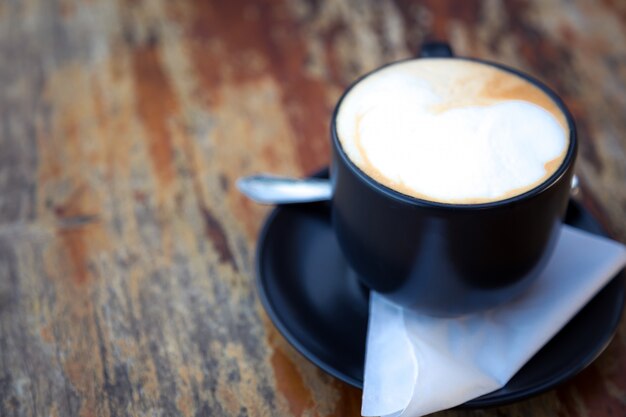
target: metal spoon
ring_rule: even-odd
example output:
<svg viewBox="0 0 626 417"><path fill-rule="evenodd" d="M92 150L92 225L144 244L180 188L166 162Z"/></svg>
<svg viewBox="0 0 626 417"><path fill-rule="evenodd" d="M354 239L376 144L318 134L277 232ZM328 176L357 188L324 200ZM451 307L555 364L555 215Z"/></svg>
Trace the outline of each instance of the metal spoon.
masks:
<svg viewBox="0 0 626 417"><path fill-rule="evenodd" d="M277 176L269 174L260 174L242 178L237 180L236 184L239 190L245 195L256 202L264 204L282 204L314 202L330 200L332 193L330 181L327 179L311 178L301 179Z"/></svg>
<svg viewBox="0 0 626 417"><path fill-rule="evenodd" d="M313 178L299 179L294 178L277 176L269 174L260 174L242 178L237 180L236 184L239 190L245 195L256 202L264 204L285 204L314 202L330 200L332 193L330 182L328 179ZM579 182L577 176L573 176L571 184L571 193L572 197L576 197L580 192Z"/></svg>

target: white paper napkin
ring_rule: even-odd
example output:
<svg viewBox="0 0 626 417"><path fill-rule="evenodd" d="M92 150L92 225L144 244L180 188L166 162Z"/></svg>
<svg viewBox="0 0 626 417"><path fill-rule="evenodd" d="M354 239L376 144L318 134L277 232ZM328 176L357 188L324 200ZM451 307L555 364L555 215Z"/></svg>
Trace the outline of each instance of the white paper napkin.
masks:
<svg viewBox="0 0 626 417"><path fill-rule="evenodd" d="M486 312L450 319L434 318L401 308L375 292L371 292L362 410L364 416L405 416L414 417L453 407L500 388L592 298L626 263L626 248L619 243L564 225L555 251L545 270L529 290L521 297L508 304Z"/></svg>

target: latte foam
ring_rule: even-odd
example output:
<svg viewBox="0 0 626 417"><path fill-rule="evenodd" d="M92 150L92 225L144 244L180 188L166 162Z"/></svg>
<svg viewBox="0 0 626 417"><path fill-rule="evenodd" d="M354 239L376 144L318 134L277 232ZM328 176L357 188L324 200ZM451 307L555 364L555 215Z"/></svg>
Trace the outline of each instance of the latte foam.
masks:
<svg viewBox="0 0 626 417"><path fill-rule="evenodd" d="M559 168L565 157L569 142L569 131L566 118L555 102L543 91L528 81L507 71L486 64L460 59L420 59L393 64L373 73L356 84L343 99L338 110L336 128L341 145L348 156L360 169L380 183L399 192L422 199L444 203L473 204L503 200L523 193L541 184Z"/></svg>

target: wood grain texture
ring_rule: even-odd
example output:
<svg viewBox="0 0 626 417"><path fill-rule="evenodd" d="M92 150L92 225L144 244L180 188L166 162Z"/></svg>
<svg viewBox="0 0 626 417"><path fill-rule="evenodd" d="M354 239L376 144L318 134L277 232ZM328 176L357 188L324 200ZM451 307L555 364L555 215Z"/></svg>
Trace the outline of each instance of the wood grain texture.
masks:
<svg viewBox="0 0 626 417"><path fill-rule="evenodd" d="M576 116L581 142L577 171L582 181L585 203L616 239L626 242L626 9L621 1L554 0L550 1L406 1L268 0L190 1L26 0L0 2L0 331L0 416L359 416L360 392L323 373L293 350L278 333L261 308L252 283L255 240L268 209L245 200L232 185L239 176L261 170L301 176L327 164L329 156L328 121L334 104L344 87L357 76L384 63L412 55L425 38L449 39L458 54L492 59L528 71L558 90ZM444 416L626 416L626 327L624 323L606 352L589 369L556 390L514 405L487 410L443 412Z"/></svg>

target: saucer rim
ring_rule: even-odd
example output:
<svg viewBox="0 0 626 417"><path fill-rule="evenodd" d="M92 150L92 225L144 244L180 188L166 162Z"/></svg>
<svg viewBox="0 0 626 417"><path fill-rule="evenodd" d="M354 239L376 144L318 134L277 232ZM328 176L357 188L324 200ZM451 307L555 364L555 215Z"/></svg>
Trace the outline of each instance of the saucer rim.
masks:
<svg viewBox="0 0 626 417"><path fill-rule="evenodd" d="M322 361L294 336L291 333L282 322L272 305L266 292L264 287L261 283L262 267L262 253L266 239L272 224L275 219L281 213L281 207L277 205L266 218L264 225L260 231L257 246L255 253L255 282L258 294L265 311L274 325L285 339L301 354L312 363L330 375L356 388L363 389L363 381L352 377L336 370L336 369ZM317 202L318 203L302 203L305 204L325 204Z"/></svg>

